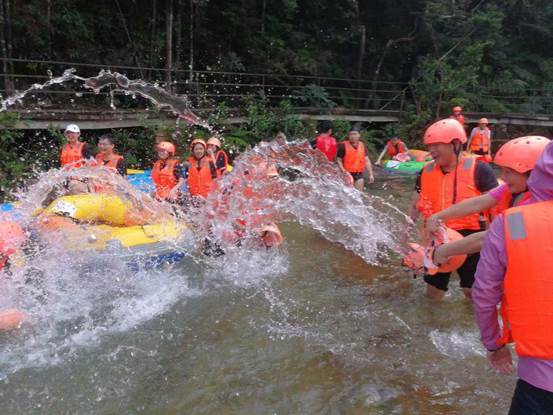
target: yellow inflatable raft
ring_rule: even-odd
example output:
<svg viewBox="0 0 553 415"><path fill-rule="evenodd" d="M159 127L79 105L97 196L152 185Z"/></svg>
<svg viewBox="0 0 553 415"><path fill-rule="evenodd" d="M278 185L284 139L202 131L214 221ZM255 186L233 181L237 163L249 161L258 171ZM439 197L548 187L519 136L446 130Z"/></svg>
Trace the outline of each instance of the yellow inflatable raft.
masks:
<svg viewBox="0 0 553 415"><path fill-rule="evenodd" d="M52 243L63 243L65 248L73 252L114 250L123 256L127 254L137 254L166 262L174 262L182 258L186 254L182 250L185 245L179 242L192 239L191 232L186 224L171 217L156 223L134 225L138 215L129 202L122 200L119 196L100 194L85 194L60 197L37 215L38 229L44 239Z"/></svg>

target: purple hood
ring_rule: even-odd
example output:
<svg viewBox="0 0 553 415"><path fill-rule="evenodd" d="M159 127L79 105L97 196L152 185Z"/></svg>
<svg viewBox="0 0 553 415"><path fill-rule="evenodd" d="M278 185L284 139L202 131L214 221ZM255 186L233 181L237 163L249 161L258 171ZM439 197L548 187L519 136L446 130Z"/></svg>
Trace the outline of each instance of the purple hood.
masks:
<svg viewBox="0 0 553 415"><path fill-rule="evenodd" d="M532 172L528 181L528 188L534 201L539 202L545 201L553 199L553 140L546 146L542 155L536 164Z"/></svg>

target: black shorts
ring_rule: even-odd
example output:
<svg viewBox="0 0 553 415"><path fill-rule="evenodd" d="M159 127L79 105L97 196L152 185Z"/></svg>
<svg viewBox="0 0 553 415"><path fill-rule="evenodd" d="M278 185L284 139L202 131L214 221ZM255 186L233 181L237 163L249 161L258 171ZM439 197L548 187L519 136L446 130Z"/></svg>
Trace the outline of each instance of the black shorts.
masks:
<svg viewBox="0 0 553 415"><path fill-rule="evenodd" d="M483 150L475 150L477 151L472 151L472 153L476 155L480 155L484 156L488 154L489 153Z"/></svg>
<svg viewBox="0 0 553 415"><path fill-rule="evenodd" d="M460 286L463 288L471 288L475 280L475 274L480 257L479 253L467 255L467 258L461 267L456 270L460 278ZM428 284L440 290L447 291L451 273L438 273L434 275L424 275L424 281ZM481 230L461 230L457 231L464 236L468 236Z"/></svg>
<svg viewBox="0 0 553 415"><path fill-rule="evenodd" d="M356 172L354 173L350 172L350 173L354 180L355 181L365 178L363 176L363 172Z"/></svg>

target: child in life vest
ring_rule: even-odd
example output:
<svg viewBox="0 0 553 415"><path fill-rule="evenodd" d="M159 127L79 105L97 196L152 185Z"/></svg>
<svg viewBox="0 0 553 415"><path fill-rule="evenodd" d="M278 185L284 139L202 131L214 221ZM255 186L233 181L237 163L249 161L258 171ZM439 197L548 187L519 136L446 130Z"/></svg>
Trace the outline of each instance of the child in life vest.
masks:
<svg viewBox="0 0 553 415"><path fill-rule="evenodd" d="M185 165L187 173L187 182L190 195L194 197L207 198L208 194L215 188L215 181L219 176L218 170L212 158L207 154L207 145L205 141L201 139L194 139L191 144L192 157L189 157Z"/></svg>
<svg viewBox="0 0 553 415"><path fill-rule="evenodd" d="M155 185L155 190L154 197L161 201L165 200L174 203L178 201L182 194L181 190L184 183L184 177L183 177L180 163L178 159L174 157L176 150L174 144L166 141L162 141L157 146L158 159L155 163L152 170L152 179Z"/></svg>
<svg viewBox="0 0 553 415"><path fill-rule="evenodd" d="M215 163L219 176L223 175L227 172L228 164L228 156L226 152L222 150L222 146L221 142L218 137L213 136L207 140L207 150L208 154L212 157Z"/></svg>

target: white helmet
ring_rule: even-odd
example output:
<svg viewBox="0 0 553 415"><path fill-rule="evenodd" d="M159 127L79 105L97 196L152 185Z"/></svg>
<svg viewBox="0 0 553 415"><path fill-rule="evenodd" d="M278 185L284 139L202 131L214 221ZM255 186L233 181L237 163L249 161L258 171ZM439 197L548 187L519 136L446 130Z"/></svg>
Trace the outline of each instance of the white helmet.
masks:
<svg viewBox="0 0 553 415"><path fill-rule="evenodd" d="M66 126L65 131L66 132L80 133L80 128L75 124L70 124Z"/></svg>

